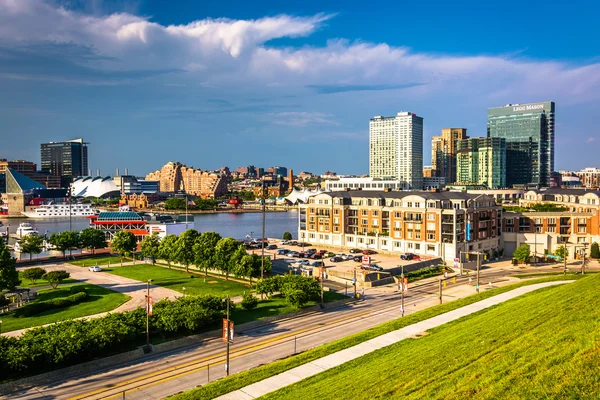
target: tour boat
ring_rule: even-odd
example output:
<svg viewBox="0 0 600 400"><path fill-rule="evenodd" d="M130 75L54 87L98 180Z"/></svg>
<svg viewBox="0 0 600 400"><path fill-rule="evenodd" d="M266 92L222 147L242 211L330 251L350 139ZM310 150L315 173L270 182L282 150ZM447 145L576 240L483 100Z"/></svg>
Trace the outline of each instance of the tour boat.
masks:
<svg viewBox="0 0 600 400"><path fill-rule="evenodd" d="M22 212L22 214L30 218L52 218L85 217L92 216L97 214L97 210L93 208L88 204L72 204L69 208L69 204L51 204L47 205L42 205L29 212Z"/></svg>
<svg viewBox="0 0 600 400"><path fill-rule="evenodd" d="M22 237L26 236L30 234L38 234L38 233L37 229L33 228L31 224L27 222L25 222L20 224L16 231L16 235L20 237Z"/></svg>

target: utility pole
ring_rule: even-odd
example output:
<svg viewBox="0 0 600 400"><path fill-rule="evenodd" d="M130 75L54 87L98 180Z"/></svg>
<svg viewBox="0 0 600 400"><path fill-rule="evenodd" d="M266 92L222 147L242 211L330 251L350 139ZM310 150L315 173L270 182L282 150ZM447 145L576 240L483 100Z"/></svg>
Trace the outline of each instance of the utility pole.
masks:
<svg viewBox="0 0 600 400"><path fill-rule="evenodd" d="M442 304L442 279L440 279L439 282L439 296L438 294L440 304Z"/></svg>
<svg viewBox="0 0 600 400"><path fill-rule="evenodd" d="M401 269L401 313L403 318L405 310L404 307L404 289L405 291L404 282L404 267L402 264Z"/></svg>
<svg viewBox="0 0 600 400"><path fill-rule="evenodd" d="M150 350L149 329L149 320L151 303L149 302L151 301L150 296L150 283L152 282L152 278L147 281L147 285L146 306L147 306L146 313L146 348L148 353Z"/></svg>
<svg viewBox="0 0 600 400"><path fill-rule="evenodd" d="M229 320L230 314L230 299L228 296L227 301L227 315L226 344L226 362L225 366L226 372L226 376L229 376L230 366L229 367L230 355L230 318Z"/></svg>
<svg viewBox="0 0 600 400"><path fill-rule="evenodd" d="M188 196L186 192L186 205L185 214L186 212L185 219L185 228L187 231L188 227Z"/></svg>
<svg viewBox="0 0 600 400"><path fill-rule="evenodd" d="M566 275L567 269L567 257L566 248L566 244L565 242L564 247L563 259L564 261L564 271L563 269L564 275Z"/></svg>
<svg viewBox="0 0 600 400"><path fill-rule="evenodd" d="M479 293L480 281L480 252L478 252L477 255L477 277L476 288L476 292Z"/></svg>
<svg viewBox="0 0 600 400"><path fill-rule="evenodd" d="M356 265L354 268L354 275L353 279L354 285L354 299L356 299L357 293L357 284Z"/></svg>
<svg viewBox="0 0 600 400"><path fill-rule="evenodd" d="M323 284L325 272L325 265L323 261L322 266L323 267L320 267L321 274L320 272L321 290L321 307L323 310L324 306L324 291Z"/></svg>
<svg viewBox="0 0 600 400"><path fill-rule="evenodd" d="M266 204L266 199L264 181L263 179L262 184L262 220L262 227L261 250L262 253L261 258L261 279L263 279L264 275L264 260L265 254L264 256L265 244L264 242L265 238L265 218L266 208L265 210ZM261 292L261 300L263 299L263 295Z"/></svg>

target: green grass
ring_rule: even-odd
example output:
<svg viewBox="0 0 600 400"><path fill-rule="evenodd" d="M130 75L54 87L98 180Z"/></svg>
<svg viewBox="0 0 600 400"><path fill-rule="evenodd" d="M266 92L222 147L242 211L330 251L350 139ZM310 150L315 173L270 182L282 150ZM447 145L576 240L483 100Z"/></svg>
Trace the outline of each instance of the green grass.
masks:
<svg viewBox="0 0 600 400"><path fill-rule="evenodd" d="M120 265L121 261L121 257L117 256L106 256L104 257L97 257L74 261L70 261L69 263L76 266L84 267L88 267L93 265L97 265L101 266L110 264L111 265ZM128 258L123 258L123 262L131 262L132 260Z"/></svg>
<svg viewBox="0 0 600 400"><path fill-rule="evenodd" d="M600 398L600 346L600 310L597 299L600 276L594 275L567 285L545 288L511 300L494 307L433 329L425 337L399 342L292 385L266 395L260 399L302 399L306 398L337 399L342 392L345 398L364 399L393 397L397 398L492 399L517 398L531 399L548 398Z"/></svg>
<svg viewBox="0 0 600 400"><path fill-rule="evenodd" d="M65 308L49 310L32 317L25 317L17 318L11 313L1 315L2 325L2 331L5 332L37 326L99 313L110 311L116 308L127 301L130 297L126 295L94 285L88 284L72 285L73 286L84 286L89 297L84 301L78 304ZM66 297L70 295L69 286L62 286L55 290L51 289L44 289L40 290L36 301L42 301L57 298Z"/></svg>
<svg viewBox="0 0 600 400"><path fill-rule="evenodd" d="M213 295L223 297L229 296L234 297L251 290L249 286L235 281L222 279L210 276L205 281L203 276L190 273L176 269L169 269L157 266L153 266L149 264L139 263L139 264L120 267L103 268L103 271L124 277L144 282L153 278L153 284L165 287L183 293L183 287L185 287L185 293L192 295Z"/></svg>
<svg viewBox="0 0 600 400"><path fill-rule="evenodd" d="M503 287L487 290L478 294L474 295L448 303L428 308L364 331L315 348L297 355L233 375L227 378L219 380L173 397L177 400L193 400L212 399L251 384L270 377L295 367L336 352L381 335L479 301L520 287L537 283L566 279L562 276L525 281ZM566 277L567 279L579 279L584 277L580 275ZM379 371L382 367L377 367L374 371ZM373 376L372 370L369 376Z"/></svg>
<svg viewBox="0 0 600 400"><path fill-rule="evenodd" d="M42 279L36 280L37 281L34 285L30 280L23 278L22 274L22 270L17 273L19 274L19 278L22 282L17 287L28 288L44 286L50 286L48 282L47 281ZM69 284L77 282L76 280L70 278L65 280L64 280L62 284Z"/></svg>

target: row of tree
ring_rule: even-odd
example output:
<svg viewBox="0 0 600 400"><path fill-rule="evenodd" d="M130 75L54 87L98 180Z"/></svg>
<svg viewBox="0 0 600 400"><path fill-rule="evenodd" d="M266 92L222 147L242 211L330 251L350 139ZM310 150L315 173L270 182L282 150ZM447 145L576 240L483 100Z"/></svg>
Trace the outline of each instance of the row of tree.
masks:
<svg viewBox="0 0 600 400"><path fill-rule="evenodd" d="M192 200L188 200L186 206L186 199L182 198L170 198L165 201L165 209L170 210L185 210L186 208L190 210L213 210L217 209L219 202L218 200L210 199L204 199L196 198Z"/></svg>
<svg viewBox="0 0 600 400"><path fill-rule="evenodd" d="M529 245L523 244L517 248L513 254L513 258L521 262L529 262L530 257L531 253ZM564 245L560 245L554 250L554 255L562 259L563 259L569 256L569 251ZM600 246L595 242L591 244L590 253L590 258L600 259Z"/></svg>
<svg viewBox="0 0 600 400"><path fill-rule="evenodd" d="M64 257L67 251L83 248L90 250L93 254L97 249L107 248L107 243L103 232L92 228L85 228L81 232L73 231L67 231L58 233L54 233L47 239L47 243L63 253ZM30 234L24 237L18 242L21 248L21 252L29 255L31 260L32 255L41 253L44 247L44 237L36 234Z"/></svg>
<svg viewBox="0 0 600 400"><path fill-rule="evenodd" d="M153 263L158 259L164 260L170 268L172 263L176 262L184 266L189 273L189 266L194 265L197 269L202 270L208 275L208 270L213 269L219 271L228 279L230 275L252 279L260 277L262 268L263 275L271 272L272 264L269 258L264 258L264 266L261 257L255 254L248 254L245 248L236 240L232 238L222 238L217 232L205 232L201 234L195 230L189 229L178 236L174 235L167 235L162 240L155 234L147 236L143 239L140 245L140 251L144 257L151 259ZM131 254L136 250L137 244L134 236L131 232L120 231L115 235L111 244L111 251L123 255Z"/></svg>

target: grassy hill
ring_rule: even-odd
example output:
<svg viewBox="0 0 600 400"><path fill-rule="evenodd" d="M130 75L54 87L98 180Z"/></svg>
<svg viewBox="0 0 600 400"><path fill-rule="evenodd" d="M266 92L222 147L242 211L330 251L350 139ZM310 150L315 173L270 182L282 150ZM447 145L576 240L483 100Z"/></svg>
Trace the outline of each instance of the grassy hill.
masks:
<svg viewBox="0 0 600 400"><path fill-rule="evenodd" d="M347 398L358 399L391 398L497 399L502 398L600 398L600 305L598 301L600 275L595 274L570 284L540 290L432 330L429 335L398 343L263 397L265 399L332 399Z"/></svg>

